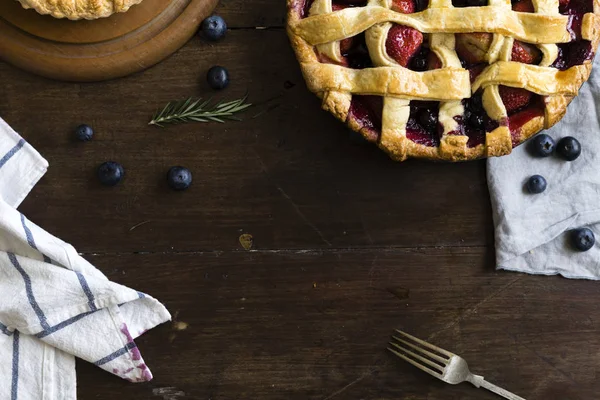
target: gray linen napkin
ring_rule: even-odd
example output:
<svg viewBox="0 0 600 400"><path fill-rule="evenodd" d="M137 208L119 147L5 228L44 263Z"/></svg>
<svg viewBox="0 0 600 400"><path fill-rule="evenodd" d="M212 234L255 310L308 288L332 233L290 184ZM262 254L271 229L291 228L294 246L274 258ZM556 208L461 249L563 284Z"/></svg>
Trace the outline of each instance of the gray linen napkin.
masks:
<svg viewBox="0 0 600 400"><path fill-rule="evenodd" d="M497 268L536 274L552 275L559 274L568 278L600 279L600 247L597 243L589 252L579 252L570 248L568 233L571 229L586 226L593 230L600 241L600 122L598 110L600 103L600 60L596 58L590 79L580 90L579 94L572 102L563 120L545 132L557 140L565 136L573 136L582 143L582 155L573 162L564 161L557 156L538 158L531 156L525 144L515 149L511 155L489 159L487 163L488 183L492 205L495 229ZM548 186L545 192L535 195L526 193L523 189L525 181L533 174L540 174L546 178Z"/></svg>

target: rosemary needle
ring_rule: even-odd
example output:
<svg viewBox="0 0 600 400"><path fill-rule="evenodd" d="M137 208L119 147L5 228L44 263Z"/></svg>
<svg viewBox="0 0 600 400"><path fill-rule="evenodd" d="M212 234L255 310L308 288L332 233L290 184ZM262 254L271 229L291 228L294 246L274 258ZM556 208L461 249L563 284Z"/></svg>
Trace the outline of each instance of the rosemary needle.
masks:
<svg viewBox="0 0 600 400"><path fill-rule="evenodd" d="M242 98L227 102L221 101L215 104L211 104L211 99L206 100L190 98L185 100L170 102L161 110L154 115L148 125L155 125L161 127L167 124L177 124L191 122L216 122L223 123L227 120L240 120L235 114L240 113L252 105L246 102L247 96Z"/></svg>

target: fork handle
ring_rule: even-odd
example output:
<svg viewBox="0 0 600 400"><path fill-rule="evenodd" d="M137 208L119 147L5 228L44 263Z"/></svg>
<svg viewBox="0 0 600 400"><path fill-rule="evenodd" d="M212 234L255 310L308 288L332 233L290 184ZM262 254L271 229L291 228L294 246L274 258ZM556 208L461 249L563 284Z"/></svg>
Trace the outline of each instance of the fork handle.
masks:
<svg viewBox="0 0 600 400"><path fill-rule="evenodd" d="M511 400L527 400L523 398L514 394L487 381L481 376L472 374L469 378L468 381L478 388L482 387L506 399Z"/></svg>

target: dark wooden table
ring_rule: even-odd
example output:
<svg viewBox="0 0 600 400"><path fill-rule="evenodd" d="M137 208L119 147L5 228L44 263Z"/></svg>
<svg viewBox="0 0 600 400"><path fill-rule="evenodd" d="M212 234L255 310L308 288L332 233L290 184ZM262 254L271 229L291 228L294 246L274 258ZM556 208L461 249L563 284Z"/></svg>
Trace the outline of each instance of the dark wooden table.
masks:
<svg viewBox="0 0 600 400"><path fill-rule="evenodd" d="M78 363L79 399L321 399L409 399L413 400L496 399L493 394L466 385L448 386L385 353L386 342L393 328L401 328L464 356L474 371L528 399L597 399L600 388L599 283L495 271L492 223L483 162L449 165L410 161L398 165L374 148L349 139L347 129L319 108L319 100L306 90L284 30L284 0L223 0L218 10L232 28L224 42L209 44L197 37L164 63L129 78L98 84L61 83L33 76L0 62L0 114L50 161L51 169L20 208L29 218L72 245L113 280L153 295L165 303L176 319L139 338L137 342L156 377L150 384L130 384L83 362ZM248 93L257 107L240 123L189 125L160 129L145 125L153 111L170 100L193 95L212 95L204 80L207 69L215 63L229 68L233 84L221 94L229 99ZM117 188L101 188L94 178L96 166L107 160L120 161L126 169L126 180ZM187 193L175 193L166 188L165 173L173 165L185 165L193 171L195 182ZM83 144L72 141L73 128L83 122L93 125L97 134L92 142ZM243 233L255 237L252 251L245 250L238 240Z"/></svg>

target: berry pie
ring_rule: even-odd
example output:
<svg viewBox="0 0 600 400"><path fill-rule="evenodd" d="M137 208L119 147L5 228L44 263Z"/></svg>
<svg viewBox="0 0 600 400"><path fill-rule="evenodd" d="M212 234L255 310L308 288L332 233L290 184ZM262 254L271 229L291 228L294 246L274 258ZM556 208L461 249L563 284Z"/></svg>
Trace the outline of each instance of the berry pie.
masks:
<svg viewBox="0 0 600 400"><path fill-rule="evenodd" d="M323 107L397 160L412 158L457 161L504 155L539 131L553 125L561 119L569 103L589 76L600 35L600 0L440 0L288 0L288 32L309 89L321 98Z"/></svg>
<svg viewBox="0 0 600 400"><path fill-rule="evenodd" d="M36 10L40 14L47 14L57 18L67 18L72 20L87 19L96 19L106 17L119 12L126 12L133 5L138 4L143 0L17 0L27 9L31 8Z"/></svg>

